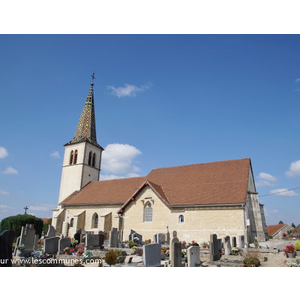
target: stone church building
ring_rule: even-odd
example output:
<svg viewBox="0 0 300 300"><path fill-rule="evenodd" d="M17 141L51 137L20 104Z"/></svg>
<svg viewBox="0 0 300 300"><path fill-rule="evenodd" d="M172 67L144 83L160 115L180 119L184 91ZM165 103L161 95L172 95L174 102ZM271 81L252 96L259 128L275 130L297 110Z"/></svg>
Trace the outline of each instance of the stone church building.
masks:
<svg viewBox="0 0 300 300"><path fill-rule="evenodd" d="M259 201L255 186L250 158L154 169L146 176L140 177L98 181L100 177L101 158L103 149L97 142L95 120L93 83L92 83L73 139L63 146L65 146L58 206L53 212L52 224L55 228L57 234L73 237L78 229L96 233L103 231L108 235L112 228L117 228L121 240L125 241L129 239L129 235L132 230L143 236L143 240L153 239L154 234L172 232L176 229L178 238L182 241L190 242L194 240L199 243L208 242L211 234L217 234L218 238L243 235L247 244L268 239L263 206Z"/></svg>

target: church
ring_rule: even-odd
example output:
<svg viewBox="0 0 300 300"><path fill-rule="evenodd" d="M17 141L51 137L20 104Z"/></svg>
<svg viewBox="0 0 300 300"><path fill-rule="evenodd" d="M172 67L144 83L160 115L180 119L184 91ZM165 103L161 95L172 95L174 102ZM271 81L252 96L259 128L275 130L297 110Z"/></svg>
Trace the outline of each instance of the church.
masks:
<svg viewBox="0 0 300 300"><path fill-rule="evenodd" d="M103 148L97 143L94 103L94 85L92 81L73 139L65 145L58 205L53 211L52 224L55 228L57 234L72 237L79 229L94 233L105 232L107 237L113 228L117 228L121 241L128 241L130 232L134 231L143 236L143 240L152 239L155 234L177 231L178 240L189 242L193 240L200 244L209 241L211 234L217 234L219 238L230 236L243 236L246 244L268 240L263 204L259 203L258 195L256 191L251 162L250 158L213 162L153 169L148 175L141 177L106 180L100 181L101 160Z"/></svg>

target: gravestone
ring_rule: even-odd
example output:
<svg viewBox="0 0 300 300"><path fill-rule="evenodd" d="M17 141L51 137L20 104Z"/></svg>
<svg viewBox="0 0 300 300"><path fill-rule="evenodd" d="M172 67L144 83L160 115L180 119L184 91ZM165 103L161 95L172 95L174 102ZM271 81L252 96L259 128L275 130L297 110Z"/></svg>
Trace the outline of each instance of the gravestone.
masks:
<svg viewBox="0 0 300 300"><path fill-rule="evenodd" d="M200 265L200 247L198 246L192 246L187 249L187 257L188 267L199 267Z"/></svg>
<svg viewBox="0 0 300 300"><path fill-rule="evenodd" d="M99 248L99 235L97 234L87 234L86 237L85 241L85 245L88 250L95 248Z"/></svg>
<svg viewBox="0 0 300 300"><path fill-rule="evenodd" d="M165 234L161 233L159 233L155 235L154 238L154 243L163 244L165 244Z"/></svg>
<svg viewBox="0 0 300 300"><path fill-rule="evenodd" d="M176 237L175 236L172 240L171 242L170 249L170 262L172 267L181 267L182 265L181 245L181 244L178 238ZM174 232L173 231L173 235L174 237Z"/></svg>
<svg viewBox="0 0 300 300"><path fill-rule="evenodd" d="M173 238L177 238L177 231L173 231Z"/></svg>
<svg viewBox="0 0 300 300"><path fill-rule="evenodd" d="M78 244L82 243L81 242L81 229L78 229L74 235L74 239L78 241Z"/></svg>
<svg viewBox="0 0 300 300"><path fill-rule="evenodd" d="M168 230L167 231L166 238L166 242L169 246L170 242L170 234Z"/></svg>
<svg viewBox="0 0 300 300"><path fill-rule="evenodd" d="M143 246L143 256L144 266L147 267L156 267L161 265L161 245L157 243L152 243L154 244L148 244Z"/></svg>
<svg viewBox="0 0 300 300"><path fill-rule="evenodd" d="M7 231L3 231L0 235L0 267L12 267L12 245L14 240L16 236L17 235L15 231L9 230L5 230Z"/></svg>
<svg viewBox="0 0 300 300"><path fill-rule="evenodd" d="M58 242L60 238L60 237L56 236L58 237L54 237L46 238L44 240L44 253L51 254L57 254L58 250Z"/></svg>
<svg viewBox="0 0 300 300"><path fill-rule="evenodd" d="M39 235L37 234L35 235L34 244L34 250L37 250L39 238Z"/></svg>
<svg viewBox="0 0 300 300"><path fill-rule="evenodd" d="M233 247L237 247L236 237L234 236L232 237L231 238L231 246Z"/></svg>
<svg viewBox="0 0 300 300"><path fill-rule="evenodd" d="M217 241L218 245L220 256L223 251L223 248L222 239L217 239Z"/></svg>
<svg viewBox="0 0 300 300"><path fill-rule="evenodd" d="M17 245L16 243L16 248L20 245L24 244L24 248L22 251L23 255L26 257L34 250L36 237L36 232L33 225L31 224L26 224L26 226L23 226L21 230L20 240L19 238L18 243Z"/></svg>
<svg viewBox="0 0 300 300"><path fill-rule="evenodd" d="M109 241L109 247L118 247L119 237L118 231L117 228L113 228L110 232Z"/></svg>
<svg viewBox="0 0 300 300"><path fill-rule="evenodd" d="M56 236L56 232L54 227L51 225L49 225L47 233L45 236L45 238L54 237Z"/></svg>
<svg viewBox="0 0 300 300"><path fill-rule="evenodd" d="M64 249L67 247L70 247L71 245L70 238L60 238L58 241L58 254L60 254L64 253Z"/></svg>
<svg viewBox="0 0 300 300"><path fill-rule="evenodd" d="M224 245L225 255L229 255L231 254L231 250L230 237L228 236L227 235L224 239Z"/></svg>
<svg viewBox="0 0 300 300"><path fill-rule="evenodd" d="M238 238L238 242L237 247L240 248L244 248L245 247L244 236L245 235L239 235Z"/></svg>
<svg viewBox="0 0 300 300"><path fill-rule="evenodd" d="M216 261L220 259L220 255L219 244L216 234L211 234L210 237L210 261Z"/></svg>
<svg viewBox="0 0 300 300"><path fill-rule="evenodd" d="M101 233L98 234L99 242L99 247L101 250L105 247L104 246L105 235Z"/></svg>
<svg viewBox="0 0 300 300"><path fill-rule="evenodd" d="M142 235L139 234L133 230L132 229L129 235L129 240L130 240L134 241L134 237L135 238L139 239L136 241L138 245L141 245L142 243L142 239L143 239Z"/></svg>

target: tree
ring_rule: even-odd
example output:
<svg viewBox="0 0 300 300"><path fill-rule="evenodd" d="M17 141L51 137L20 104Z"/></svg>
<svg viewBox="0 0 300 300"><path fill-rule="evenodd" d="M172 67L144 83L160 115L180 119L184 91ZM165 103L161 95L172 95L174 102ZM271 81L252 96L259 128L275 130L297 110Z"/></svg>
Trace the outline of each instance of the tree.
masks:
<svg viewBox="0 0 300 300"><path fill-rule="evenodd" d="M43 220L32 215L27 214L23 214L23 215L19 214L19 215L7 217L0 222L0 233L4 231L5 230L14 230L17 234L17 236L20 236L21 232L22 226L26 226L26 224L33 224L34 228L39 236L40 238L43 228Z"/></svg>
<svg viewBox="0 0 300 300"><path fill-rule="evenodd" d="M117 262L117 255L113 249L109 250L105 255L105 262L111 266L111 265L115 265Z"/></svg>
<svg viewBox="0 0 300 300"><path fill-rule="evenodd" d="M280 221L279 224L284 224L283 221Z"/></svg>
<svg viewBox="0 0 300 300"><path fill-rule="evenodd" d="M294 228L296 228L295 224L293 223L290 225Z"/></svg>

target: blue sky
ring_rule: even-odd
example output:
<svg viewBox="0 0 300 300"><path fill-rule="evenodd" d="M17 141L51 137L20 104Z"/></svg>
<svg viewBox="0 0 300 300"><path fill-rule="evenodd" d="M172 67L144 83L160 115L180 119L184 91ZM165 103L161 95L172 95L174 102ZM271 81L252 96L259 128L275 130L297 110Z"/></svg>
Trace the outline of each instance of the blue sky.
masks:
<svg viewBox="0 0 300 300"><path fill-rule="evenodd" d="M288 224L300 224L300 117L300 35L103 35L0 35L0 103L0 219L23 212L27 204L30 213L40 217L52 217L51 209L57 206L64 149L63 145L72 139L91 83L91 73L95 71L95 111L98 143L106 149L103 158L101 179L146 175L154 168L251 157L259 199L264 204L267 224L276 224L281 220ZM271 193L278 193L270 196L263 196Z"/></svg>

